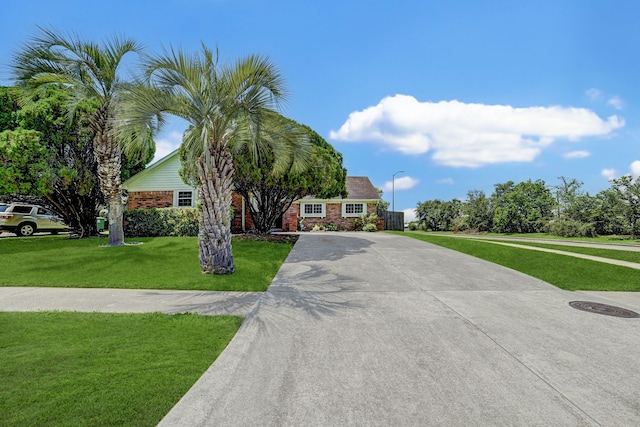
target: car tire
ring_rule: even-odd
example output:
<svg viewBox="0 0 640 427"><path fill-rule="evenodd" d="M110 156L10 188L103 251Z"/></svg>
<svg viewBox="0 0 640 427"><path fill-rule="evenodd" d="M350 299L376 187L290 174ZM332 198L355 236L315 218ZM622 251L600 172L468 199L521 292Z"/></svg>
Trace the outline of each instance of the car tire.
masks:
<svg viewBox="0 0 640 427"><path fill-rule="evenodd" d="M20 237L25 237L33 235L36 230L36 226L32 223L23 223L18 226L16 230L16 234Z"/></svg>

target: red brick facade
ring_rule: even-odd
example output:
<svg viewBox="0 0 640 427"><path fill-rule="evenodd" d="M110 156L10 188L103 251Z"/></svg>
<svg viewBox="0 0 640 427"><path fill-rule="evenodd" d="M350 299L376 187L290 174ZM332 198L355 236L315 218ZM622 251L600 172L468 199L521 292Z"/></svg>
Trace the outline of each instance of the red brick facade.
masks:
<svg viewBox="0 0 640 427"><path fill-rule="evenodd" d="M127 210L138 209L165 208L174 206L174 191L140 191L138 192L128 192ZM245 212L244 219L245 223L244 228L242 223L243 219L242 214L242 196L234 192L232 196L232 204L234 211L234 219L231 225L232 232L237 233L249 230L253 228L253 221L248 206L245 206Z"/></svg>
<svg viewBox="0 0 640 427"><path fill-rule="evenodd" d="M128 192L127 210L138 209L164 208L173 206L174 196L173 198L174 191L142 191L138 192Z"/></svg>
<svg viewBox="0 0 640 427"><path fill-rule="evenodd" d="M329 224L333 224L337 226L340 231L351 231L354 227L354 221L359 217L342 217L342 203L326 203L325 207L326 211L325 217L304 217L304 231L310 231L317 224L321 224L325 226ZM283 216L283 231L296 231L298 222L298 218L300 215L300 203L294 203ZM376 214L376 203L367 203L367 215ZM384 223L383 219L379 218L377 224L378 230L384 230Z"/></svg>
<svg viewBox="0 0 640 427"><path fill-rule="evenodd" d="M234 212L234 218L231 227L232 232L238 233L250 230L253 228L253 222L249 208L247 204L245 204L244 215L244 220L245 224L243 229L242 221L243 221L242 211L243 203L243 199L241 195L233 191L232 196L232 204Z"/></svg>

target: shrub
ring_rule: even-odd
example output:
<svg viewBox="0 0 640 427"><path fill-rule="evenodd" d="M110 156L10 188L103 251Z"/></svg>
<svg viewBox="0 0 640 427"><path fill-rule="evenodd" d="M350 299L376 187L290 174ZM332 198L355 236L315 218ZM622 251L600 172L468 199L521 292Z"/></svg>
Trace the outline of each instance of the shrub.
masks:
<svg viewBox="0 0 640 427"><path fill-rule="evenodd" d="M124 232L127 237L160 237L171 236L176 237L197 236L199 229L199 219L201 214L198 209L190 208L154 208L150 209L137 209L124 212Z"/></svg>
<svg viewBox="0 0 640 427"><path fill-rule="evenodd" d="M418 230L418 224L415 222L410 222L408 226L410 231L414 231Z"/></svg>
<svg viewBox="0 0 640 427"><path fill-rule="evenodd" d="M375 232L377 231L377 227L375 224L367 223L369 224L364 224L364 226L362 228L363 231L371 232Z"/></svg>
<svg viewBox="0 0 640 427"><path fill-rule="evenodd" d="M365 226L369 225L373 225L376 229L372 231L377 231L377 228L378 215L374 213L370 215L363 214L358 218L355 219L353 223L353 231L366 231Z"/></svg>
<svg viewBox="0 0 640 427"><path fill-rule="evenodd" d="M324 231L325 231L325 226L321 223L319 223L314 225L311 231L313 232Z"/></svg>
<svg viewBox="0 0 640 427"><path fill-rule="evenodd" d="M327 224L326 227L325 227L327 231L338 231L339 229L337 225L331 223Z"/></svg>
<svg viewBox="0 0 640 427"><path fill-rule="evenodd" d="M564 237L594 237L597 235L595 226L591 223L585 223L569 220L560 220L556 221L550 221L545 225L544 231L549 234Z"/></svg>

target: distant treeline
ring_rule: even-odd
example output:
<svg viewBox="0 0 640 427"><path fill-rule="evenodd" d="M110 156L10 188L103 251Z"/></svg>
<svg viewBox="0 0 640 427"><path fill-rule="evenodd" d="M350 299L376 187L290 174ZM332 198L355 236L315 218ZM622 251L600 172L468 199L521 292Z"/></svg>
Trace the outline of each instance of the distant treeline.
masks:
<svg viewBox="0 0 640 427"><path fill-rule="evenodd" d="M470 190L465 201L457 199L446 201L436 199L418 203L416 211L418 220L410 227L434 231L458 231L516 233L529 233L542 232L565 237L590 237L598 235L625 235L636 236L640 230L640 179L628 175L611 181L611 186L595 195L591 195L582 190L582 182L564 177L559 177L559 185L549 186L542 180L528 180L517 184L512 181L494 185L494 192L489 197L481 190Z"/></svg>

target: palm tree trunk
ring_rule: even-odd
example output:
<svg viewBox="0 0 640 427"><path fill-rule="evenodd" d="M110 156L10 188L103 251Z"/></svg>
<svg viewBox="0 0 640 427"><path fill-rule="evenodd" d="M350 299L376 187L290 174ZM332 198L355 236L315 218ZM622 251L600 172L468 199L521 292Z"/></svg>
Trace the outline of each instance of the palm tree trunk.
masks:
<svg viewBox="0 0 640 427"><path fill-rule="evenodd" d="M97 134L94 140L94 151L97 161L97 172L101 189L103 193L108 207L109 235L109 246L117 246L124 245L123 214L123 209L121 189L121 166L122 152L118 144L112 141L108 136L101 134Z"/></svg>
<svg viewBox="0 0 640 427"><path fill-rule="evenodd" d="M232 253L231 241L230 214L232 195L233 163L231 154L224 148L209 147L209 157L204 154L198 159L198 170L201 185L199 191L199 195L202 206L203 214L200 220L199 238L200 264L202 272L206 274L231 274L235 270Z"/></svg>

